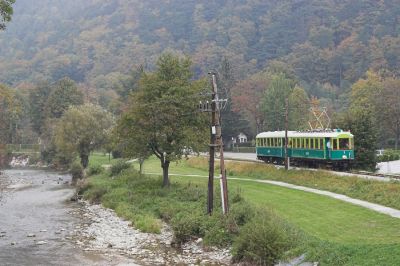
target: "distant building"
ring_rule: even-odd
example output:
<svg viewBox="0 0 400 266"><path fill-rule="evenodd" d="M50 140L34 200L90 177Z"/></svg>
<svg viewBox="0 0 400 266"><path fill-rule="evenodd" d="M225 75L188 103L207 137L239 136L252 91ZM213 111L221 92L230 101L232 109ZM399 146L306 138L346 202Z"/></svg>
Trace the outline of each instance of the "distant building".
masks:
<svg viewBox="0 0 400 266"><path fill-rule="evenodd" d="M232 138L232 142L235 144L238 143L246 143L248 140L247 136L243 133L241 132L236 138Z"/></svg>

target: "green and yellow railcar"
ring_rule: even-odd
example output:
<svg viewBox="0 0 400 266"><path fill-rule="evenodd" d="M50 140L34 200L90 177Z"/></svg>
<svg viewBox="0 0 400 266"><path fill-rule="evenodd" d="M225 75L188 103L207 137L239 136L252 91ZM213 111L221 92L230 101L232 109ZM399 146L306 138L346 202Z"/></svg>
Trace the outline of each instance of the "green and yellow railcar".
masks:
<svg viewBox="0 0 400 266"><path fill-rule="evenodd" d="M351 163L354 159L354 137L351 133L340 130L334 130L330 131L308 131L304 132L288 131L288 147L287 151L291 164L302 166L306 165L316 167L323 165L332 166L333 168L346 169L350 167ZM264 132L257 135L256 140L256 146L257 158L264 161L272 163L282 164L285 157L285 131L275 131L273 132Z"/></svg>

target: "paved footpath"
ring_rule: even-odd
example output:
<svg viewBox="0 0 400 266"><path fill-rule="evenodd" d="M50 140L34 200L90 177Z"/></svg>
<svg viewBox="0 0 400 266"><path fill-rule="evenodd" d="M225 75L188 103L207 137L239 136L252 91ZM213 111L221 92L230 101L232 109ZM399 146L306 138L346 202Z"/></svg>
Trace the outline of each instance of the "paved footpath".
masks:
<svg viewBox="0 0 400 266"><path fill-rule="evenodd" d="M257 179L235 178L230 177L228 180L235 180L244 181L255 182L273 185L299 190L312 193L330 197L339 200L370 209L380 213L388 215L395 218L400 218L400 210L369 202L357 199L352 198L344 195L326 191L300 186L278 181L264 180ZM199 177L207 177L209 176L197 175L171 174L169 174L169 176L176 176ZM144 173L151 175L163 175L160 173Z"/></svg>

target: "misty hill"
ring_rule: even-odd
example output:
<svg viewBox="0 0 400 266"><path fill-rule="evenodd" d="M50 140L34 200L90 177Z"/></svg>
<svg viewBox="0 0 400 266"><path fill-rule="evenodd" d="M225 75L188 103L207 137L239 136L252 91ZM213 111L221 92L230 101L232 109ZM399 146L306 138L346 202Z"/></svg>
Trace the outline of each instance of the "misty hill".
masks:
<svg viewBox="0 0 400 266"><path fill-rule="evenodd" d="M123 76L140 63L151 69L158 54L166 50L178 51L190 55L194 61L197 75L201 75L218 66L224 57L228 58L238 79L263 69L275 59L286 63L305 84L320 84L329 83L337 87L347 87L369 69L384 69L398 75L400 50L400 6L396 0L377 1L373 0L218 0L170 0L166 1L152 0L143 1L137 0L39 0L17 0L12 21L5 32L0 32L0 82L15 85L23 81L33 82L40 79L57 80L64 76L69 76L77 82L86 82L98 85L115 78Z"/></svg>

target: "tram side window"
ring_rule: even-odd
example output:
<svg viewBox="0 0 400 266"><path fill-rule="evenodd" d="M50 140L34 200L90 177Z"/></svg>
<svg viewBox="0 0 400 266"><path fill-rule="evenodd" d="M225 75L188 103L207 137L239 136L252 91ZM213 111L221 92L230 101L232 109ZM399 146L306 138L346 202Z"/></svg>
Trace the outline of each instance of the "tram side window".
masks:
<svg viewBox="0 0 400 266"><path fill-rule="evenodd" d="M339 149L342 150L348 150L350 146L349 141L350 140L346 138L342 138L340 139L339 140Z"/></svg>
<svg viewBox="0 0 400 266"><path fill-rule="evenodd" d="M333 150L338 150L338 140L337 139L333 139L333 148L332 146Z"/></svg>
<svg viewBox="0 0 400 266"><path fill-rule="evenodd" d="M322 138L318 141L320 141L320 149L324 149L323 139Z"/></svg>

